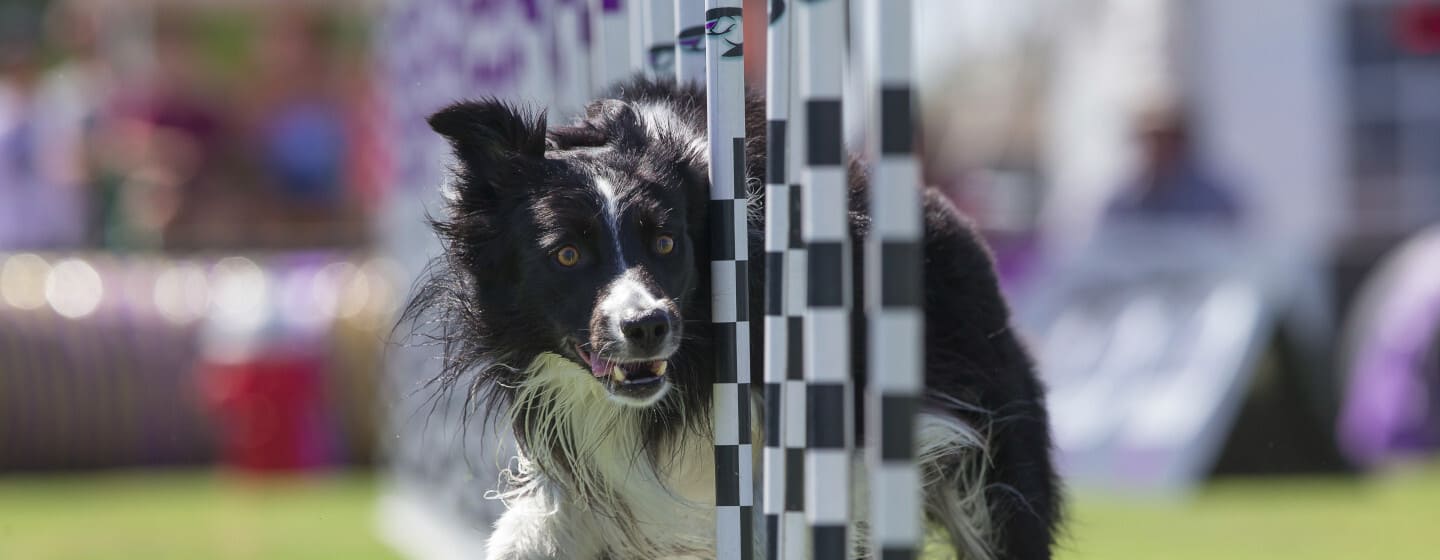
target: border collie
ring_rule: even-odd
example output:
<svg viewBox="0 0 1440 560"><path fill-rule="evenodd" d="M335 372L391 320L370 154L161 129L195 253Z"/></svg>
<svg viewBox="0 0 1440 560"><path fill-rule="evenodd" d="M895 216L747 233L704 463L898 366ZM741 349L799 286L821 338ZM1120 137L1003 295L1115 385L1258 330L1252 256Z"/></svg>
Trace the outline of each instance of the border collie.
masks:
<svg viewBox="0 0 1440 560"><path fill-rule="evenodd" d="M547 129L546 117L494 99L456 103L427 120L453 147L455 160L443 214L432 221L446 248L416 292L407 319L438 327L445 353L437 390L466 389L473 409L512 431L521 450L497 490L507 507L488 541L488 559L617 560L714 557L711 395L714 372L710 340L707 145L704 93L696 87L637 80L617 86L612 97L591 102L584 116L569 126ZM966 559L1049 558L1060 515L1060 496L1050 457L1050 441L1042 389L1026 352L1012 330L987 250L975 232L941 195L925 191L926 393L917 428L927 523ZM862 281L866 178L861 167L852 161L850 199L856 286ZM763 102L753 94L747 102L747 176L760 178L764 165ZM749 218L751 294L763 294L763 197L751 197ZM854 365L864 364L864 323L856 320ZM764 341L762 321L752 320L750 341ZM752 297L751 317L762 317L762 298ZM757 349L751 371L761 371Z"/></svg>

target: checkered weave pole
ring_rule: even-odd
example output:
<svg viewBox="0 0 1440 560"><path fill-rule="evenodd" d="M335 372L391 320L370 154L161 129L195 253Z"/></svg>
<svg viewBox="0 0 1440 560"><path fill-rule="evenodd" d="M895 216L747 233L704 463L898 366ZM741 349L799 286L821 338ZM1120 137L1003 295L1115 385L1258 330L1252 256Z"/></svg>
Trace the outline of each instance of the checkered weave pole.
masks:
<svg viewBox="0 0 1440 560"><path fill-rule="evenodd" d="M792 18L786 12L786 2L771 2L768 21L767 78L766 106L767 120L766 218L765 245L766 250L764 395L766 428L762 461L763 505L766 528L765 559L780 559L787 535L782 520L786 504L787 476L785 427L787 416L803 414L803 409L789 409L784 406L789 356L786 299L786 285L790 275L785 264L790 243L791 189L787 175L787 120L790 110L790 39Z"/></svg>
<svg viewBox="0 0 1440 560"><path fill-rule="evenodd" d="M790 44L790 88L787 133L786 176L790 180L788 239L785 268L786 296L785 300L787 369L783 392L783 408L791 413L784 415L785 474L786 482L782 533L788 536L783 543L782 557L787 560L808 560L808 530L804 510L805 483L804 472L804 453L807 435L806 383L804 377L804 317L808 304L807 259L802 232L803 197L798 175L805 162L803 135L805 131L804 101L794 90L798 83L795 71L795 59L798 53L794 44L796 20L793 9L784 19L789 20Z"/></svg>
<svg viewBox="0 0 1440 560"><path fill-rule="evenodd" d="M748 266L747 193L744 158L745 122L743 60L740 0L705 0L705 38L707 122L709 145L710 213L712 293L712 316L716 354L713 421L715 441L715 461L717 559L752 559L753 462L751 456L750 395L750 347L748 323Z"/></svg>
<svg viewBox="0 0 1440 560"><path fill-rule="evenodd" d="M674 66L679 83L704 83L706 79L707 65L705 55L706 21L705 14L706 0L674 0L675 29L676 33Z"/></svg>
<svg viewBox="0 0 1440 560"><path fill-rule="evenodd" d="M641 17L643 36L642 54L644 59L644 70L647 77L654 78L675 78L675 0L643 0Z"/></svg>
<svg viewBox="0 0 1440 560"><path fill-rule="evenodd" d="M792 92L789 99L787 175L790 179L788 241L785 258L785 298L787 367L783 391L783 409L792 412L783 415L784 426L782 439L785 447L785 494L782 532L788 536L783 543L782 557L787 560L808 560L808 534L804 511L804 452L807 438L806 385L804 378L804 317L807 307L807 257L801 231L803 199L797 171L803 168L804 159L802 135L805 127L803 99L793 93L794 84L793 69L794 48L792 43ZM794 18L792 13L790 29L793 40Z"/></svg>
<svg viewBox="0 0 1440 560"><path fill-rule="evenodd" d="M853 444L853 422L849 327L852 285L847 205L848 192L843 143L842 96L846 19L846 4L840 0L807 0L796 5L798 91L804 102L804 142L805 160L801 176L804 206L802 227L807 255L807 305L804 340L808 427L805 468L806 497L805 510L810 529L812 558L841 559L848 557L849 499L852 493L850 455Z"/></svg>
<svg viewBox="0 0 1440 560"><path fill-rule="evenodd" d="M867 316L869 376L866 399L866 457L869 476L869 548L878 559L916 559L923 535L920 473L915 464L915 416L924 386L923 229L919 167L914 152L915 135L911 22L912 0L871 0L866 3L871 30L866 63L869 69L867 125L873 164L870 197L871 229L865 247Z"/></svg>

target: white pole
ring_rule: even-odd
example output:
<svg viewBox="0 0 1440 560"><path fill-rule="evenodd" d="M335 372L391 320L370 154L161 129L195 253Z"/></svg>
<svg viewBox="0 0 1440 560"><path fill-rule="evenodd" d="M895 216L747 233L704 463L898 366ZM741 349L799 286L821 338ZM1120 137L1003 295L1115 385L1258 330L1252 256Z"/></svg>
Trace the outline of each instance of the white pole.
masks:
<svg viewBox="0 0 1440 560"><path fill-rule="evenodd" d="M716 364L713 404L715 447L716 527L717 559L752 559L753 462L751 458L749 329L747 193L744 160L745 120L741 13L740 0L705 0L705 43L707 118L709 153L712 308Z"/></svg>
<svg viewBox="0 0 1440 560"><path fill-rule="evenodd" d="M846 167L843 144L842 101L845 36L845 4L840 0L812 0L796 5L799 91L805 102L805 163L801 176L804 204L803 231L808 260L808 306L805 323L805 379L807 384L808 426L806 469L806 513L809 524L813 559L843 559L849 555L848 530L851 492L850 456L853 445L853 418L849 326L852 291Z"/></svg>
<svg viewBox="0 0 1440 560"><path fill-rule="evenodd" d="M791 188L787 174L788 143L787 118L790 112L791 58L790 41L792 17L787 13L785 2L772 2L768 13L767 82L766 108L767 116L766 222L765 241L766 258L765 329L765 446L762 459L764 492L762 501L766 526L766 559L779 560L788 540L803 532L803 525L787 535L782 518L786 509L787 475L785 427L790 416L803 417L803 408L790 409L785 406L790 352L800 352L798 347L791 349L788 344L787 283L792 276L786 265L787 251L790 245ZM801 468L797 458L795 468Z"/></svg>
<svg viewBox="0 0 1440 560"><path fill-rule="evenodd" d="M555 103L552 107L552 118L579 112L592 97L591 92L593 81L591 68L593 37L586 41L589 34L588 7L584 0L552 0L543 6L549 10L558 67L553 69L556 80Z"/></svg>
<svg viewBox="0 0 1440 560"><path fill-rule="evenodd" d="M876 558L917 558L923 535L920 474L915 464L915 416L923 393L925 325L923 307L923 272L924 232L921 208L921 178L914 152L915 112L918 108L912 84L913 70L911 0L867 1L869 25L867 134L873 163L870 190L871 229L865 245L869 372L866 405L866 454L869 476L870 549Z"/></svg>
<svg viewBox="0 0 1440 560"><path fill-rule="evenodd" d="M705 0L675 0L676 53L674 62L677 78L680 83L704 83L706 79L705 38Z"/></svg>
<svg viewBox="0 0 1440 560"><path fill-rule="evenodd" d="M633 57L631 19L628 12L636 0L591 0L590 7L591 18L592 56L591 62L594 81L591 88L593 93L598 94L627 77L639 67Z"/></svg>
<svg viewBox="0 0 1440 560"><path fill-rule="evenodd" d="M644 70L647 76L653 79L675 79L675 39L676 33L675 0L645 0L643 6L642 22L644 41L642 52Z"/></svg>

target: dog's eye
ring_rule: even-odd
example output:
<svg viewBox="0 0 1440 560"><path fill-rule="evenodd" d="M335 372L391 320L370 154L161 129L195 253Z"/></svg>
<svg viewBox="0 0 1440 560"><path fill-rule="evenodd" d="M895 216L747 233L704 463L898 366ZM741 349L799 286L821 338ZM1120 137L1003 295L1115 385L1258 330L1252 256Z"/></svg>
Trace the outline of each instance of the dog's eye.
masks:
<svg viewBox="0 0 1440 560"><path fill-rule="evenodd" d="M575 246L565 246L555 253L555 258L558 263L565 267L572 267L576 265L580 258L580 252Z"/></svg>
<svg viewBox="0 0 1440 560"><path fill-rule="evenodd" d="M672 236L666 235L661 235L656 238L655 243L655 250L658 255L667 255L673 252L675 248L675 242Z"/></svg>

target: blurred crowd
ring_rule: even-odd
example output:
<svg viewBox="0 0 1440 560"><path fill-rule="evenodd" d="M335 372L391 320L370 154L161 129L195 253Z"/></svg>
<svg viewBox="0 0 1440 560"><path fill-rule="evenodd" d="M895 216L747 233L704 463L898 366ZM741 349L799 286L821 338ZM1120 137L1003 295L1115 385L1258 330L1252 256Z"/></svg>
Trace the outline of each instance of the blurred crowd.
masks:
<svg viewBox="0 0 1440 560"><path fill-rule="evenodd" d="M224 457L231 464L279 468L366 460L373 445L378 353L397 300L385 262L371 254L373 222L389 175L380 91L373 77L370 34L374 14L347 1L199 2L168 0L5 0L0 3L0 348L22 349L0 353L0 470L193 463Z"/></svg>
<svg viewBox="0 0 1440 560"><path fill-rule="evenodd" d="M1240 404L1287 412L1303 430L1262 436L1245 453L1275 464L1272 442L1310 440L1353 448L1351 462L1372 462L1412 440L1438 450L1434 405L1372 421L1433 382L1440 290L1423 256L1392 265L1413 292L1378 288L1374 270L1408 243L1428 257L1440 218L1440 88L1440 0L1351 0L1329 3L1198 0L916 0L916 85L922 113L921 157L928 183L943 188L989 239L1006 293L1048 379L1060 450L1073 458L1070 473L1182 486L1224 455L1230 418L1247 418ZM438 248L423 216L439 196L448 146L425 126L425 115L455 99L488 95L549 106L551 123L564 121L614 76L595 67L607 41L632 55L625 72L645 67L640 33L600 33L630 2L413 0L384 3L362 0L4 0L0 5L0 305L0 344L34 350L0 357L0 402L32 402L25 391L70 397L132 346L67 346L82 327L107 344L149 326L176 335L177 359L132 369L169 375L166 398L189 393L195 353L214 340L256 342L258 357L314 331L344 336L332 323L361 317L363 341L313 363L328 367L348 359L379 370L372 354L404 291L385 282L415 278ZM748 83L763 85L766 1L745 1ZM421 349L413 362L392 367L403 385L422 386L434 365L432 349ZM1293 398L1282 408L1246 396L1253 379L1281 379L1253 385ZM863 103L847 102L846 135L861 147ZM232 294L253 320L224 331ZM873 40L862 25L850 25L852 46ZM1403 368L1380 368L1403 346ZM1146 471L1116 469L1117 456ZM55 439L48 434L25 440L39 447ZM1336 464L1316 452L1309 464Z"/></svg>
<svg viewBox="0 0 1440 560"><path fill-rule="evenodd" d="M269 4L15 0L0 6L0 250L100 248L113 250L274 248L359 245L368 233L364 222L373 210L387 170L378 129L378 96L370 77L367 19L339 3Z"/></svg>

